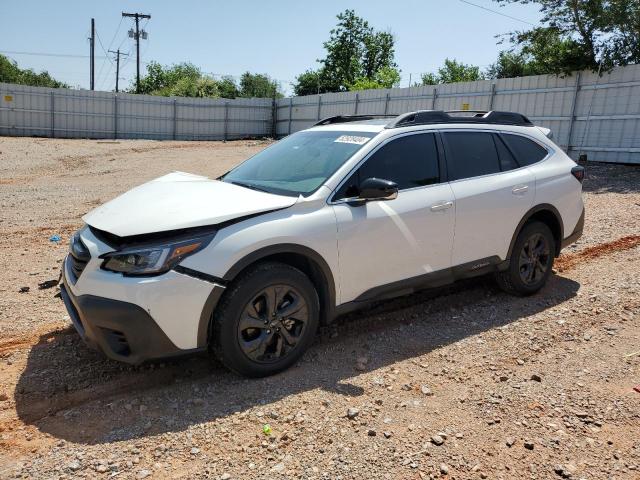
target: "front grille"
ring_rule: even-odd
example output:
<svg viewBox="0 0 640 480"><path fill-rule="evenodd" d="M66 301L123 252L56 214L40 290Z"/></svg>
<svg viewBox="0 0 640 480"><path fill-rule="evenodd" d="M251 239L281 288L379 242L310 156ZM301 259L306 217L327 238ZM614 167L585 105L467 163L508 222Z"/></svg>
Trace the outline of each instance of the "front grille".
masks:
<svg viewBox="0 0 640 480"><path fill-rule="evenodd" d="M70 268L74 283L80 276L91 258L89 251L80 238L79 234L77 233L72 236L70 243L69 256Z"/></svg>

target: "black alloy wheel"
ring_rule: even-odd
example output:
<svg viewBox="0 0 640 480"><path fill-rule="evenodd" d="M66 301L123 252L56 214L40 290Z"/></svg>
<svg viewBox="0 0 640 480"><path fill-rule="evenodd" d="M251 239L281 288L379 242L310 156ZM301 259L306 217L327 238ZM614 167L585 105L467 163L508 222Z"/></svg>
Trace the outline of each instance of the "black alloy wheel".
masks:
<svg viewBox="0 0 640 480"><path fill-rule="evenodd" d="M520 252L519 259L519 266L520 277L523 282L528 285L534 285L540 281L544 276L549 268L550 252L549 246L544 236L539 233L533 233L525 242Z"/></svg>
<svg viewBox="0 0 640 480"><path fill-rule="evenodd" d="M499 271L496 275L496 279L500 287L508 293L519 295L530 295L540 290L545 284L551 274L556 250L556 241L549 226L539 221L532 221L524 226L516 238L509 260L508 267L503 271Z"/></svg>
<svg viewBox="0 0 640 480"><path fill-rule="evenodd" d="M258 264L249 268L238 276L226 289L214 311L211 327L210 345L217 358L228 368L242 375L252 377L263 377L277 373L295 364L313 342L320 318L320 306L319 297L314 285L306 274L291 265L273 261Z"/></svg>
<svg viewBox="0 0 640 480"><path fill-rule="evenodd" d="M307 303L302 295L292 286L281 284L277 284L266 287L247 303L238 323L238 338L242 352L253 361L259 363L272 363L285 357L294 351L304 334L309 318L309 311Z"/></svg>

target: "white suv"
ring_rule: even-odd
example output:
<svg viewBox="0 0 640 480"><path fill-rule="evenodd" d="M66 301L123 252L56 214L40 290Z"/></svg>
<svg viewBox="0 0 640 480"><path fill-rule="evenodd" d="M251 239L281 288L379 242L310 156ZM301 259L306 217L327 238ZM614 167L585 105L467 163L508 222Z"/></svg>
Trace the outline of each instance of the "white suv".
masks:
<svg viewBox="0 0 640 480"><path fill-rule="evenodd" d="M184 173L172 173L139 186L85 215L86 226L74 235L63 269L62 296L74 325L85 341L114 359L132 363L210 348L226 367L247 376L271 375L292 365L310 345L319 324L380 299L409 294L418 289L445 284L466 277L494 273L504 290L523 295L535 293L544 285L560 250L580 237L585 216L581 193L584 171L548 138L549 131L535 126L523 115L509 112L466 112L418 111L391 118L334 116L270 146L216 180Z"/></svg>

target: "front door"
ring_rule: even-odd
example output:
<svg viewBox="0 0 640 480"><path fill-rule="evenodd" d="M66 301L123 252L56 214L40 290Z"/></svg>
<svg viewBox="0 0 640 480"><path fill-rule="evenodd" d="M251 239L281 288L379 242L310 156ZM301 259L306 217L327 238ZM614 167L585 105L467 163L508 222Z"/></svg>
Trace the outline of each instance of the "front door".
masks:
<svg viewBox="0 0 640 480"><path fill-rule="evenodd" d="M338 189L332 200L337 220L340 275L339 303L369 299L395 285L400 289L403 281L424 277L431 273L447 269L450 265L455 213L454 197L449 183L440 183L439 158L435 135L431 133L415 133L391 138L372 153ZM357 204L344 200L357 196L359 183L373 177L394 181L398 184L399 192L397 198L390 200L380 200Z"/></svg>

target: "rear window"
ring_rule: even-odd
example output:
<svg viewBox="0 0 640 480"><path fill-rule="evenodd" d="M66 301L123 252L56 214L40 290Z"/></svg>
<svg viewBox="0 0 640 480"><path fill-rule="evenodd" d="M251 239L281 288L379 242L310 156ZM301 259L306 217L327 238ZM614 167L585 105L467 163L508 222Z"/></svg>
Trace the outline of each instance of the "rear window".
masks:
<svg viewBox="0 0 640 480"><path fill-rule="evenodd" d="M444 132L443 136L447 150L447 162L449 177L450 180L456 180L491 174L500 172L500 164L496 148L492 134L485 132Z"/></svg>
<svg viewBox="0 0 640 480"><path fill-rule="evenodd" d="M518 163L522 166L530 165L539 161L546 157L548 153L548 151L537 143L525 137L519 135L505 134L501 134L502 137L507 145L513 153Z"/></svg>
<svg viewBox="0 0 640 480"><path fill-rule="evenodd" d="M519 167L513 156L500 137L499 135L494 136L499 158L501 170L506 171L516 169Z"/></svg>

